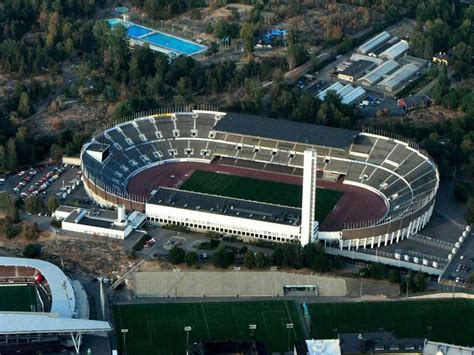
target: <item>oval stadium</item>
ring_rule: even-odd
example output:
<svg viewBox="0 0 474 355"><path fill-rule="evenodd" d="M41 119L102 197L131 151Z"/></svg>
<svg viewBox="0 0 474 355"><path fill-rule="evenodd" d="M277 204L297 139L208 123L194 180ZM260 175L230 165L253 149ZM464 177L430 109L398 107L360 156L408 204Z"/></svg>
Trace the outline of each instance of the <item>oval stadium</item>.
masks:
<svg viewBox="0 0 474 355"><path fill-rule="evenodd" d="M427 154L416 145L400 137L392 137L379 133L341 129L240 114L221 112L217 110L184 108L174 111L153 111L140 114L98 131L80 152L84 185L89 196L101 206L114 207L121 205L128 209L143 211L151 223L180 225L195 231L232 235L244 240L263 240L271 242L299 241L304 245L316 239L322 240L325 244L343 249L373 248L398 242L416 233L425 226L431 216L439 183L438 167Z"/></svg>

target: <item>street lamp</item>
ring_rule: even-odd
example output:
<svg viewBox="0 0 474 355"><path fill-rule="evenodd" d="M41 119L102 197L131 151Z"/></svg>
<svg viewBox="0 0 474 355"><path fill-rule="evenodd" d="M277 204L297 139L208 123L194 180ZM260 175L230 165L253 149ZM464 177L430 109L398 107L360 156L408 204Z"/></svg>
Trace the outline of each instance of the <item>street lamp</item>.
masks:
<svg viewBox="0 0 474 355"><path fill-rule="evenodd" d="M123 335L123 352L125 355L126 351L126 334L128 333L129 329L125 328L123 328L122 327L121 332Z"/></svg>
<svg viewBox="0 0 474 355"><path fill-rule="evenodd" d="M293 328L293 323L287 323L286 325L286 329L288 329L288 350L291 351L290 344L290 337L291 331Z"/></svg>
<svg viewBox="0 0 474 355"><path fill-rule="evenodd" d="M186 333L186 348L188 347L189 339L189 333L192 329L192 327L190 326L186 326L185 325L184 330Z"/></svg>
<svg viewBox="0 0 474 355"><path fill-rule="evenodd" d="M255 329L256 331L257 325L255 324L249 324L249 330L251 330L251 336L253 339L254 331Z"/></svg>

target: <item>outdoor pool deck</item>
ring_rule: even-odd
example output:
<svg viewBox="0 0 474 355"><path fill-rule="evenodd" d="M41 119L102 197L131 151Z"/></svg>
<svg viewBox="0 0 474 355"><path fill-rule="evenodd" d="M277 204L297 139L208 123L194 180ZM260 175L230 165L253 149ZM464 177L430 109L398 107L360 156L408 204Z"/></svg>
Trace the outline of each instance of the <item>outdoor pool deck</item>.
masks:
<svg viewBox="0 0 474 355"><path fill-rule="evenodd" d="M116 18L107 20L108 24L112 27L119 25L123 25L126 29L132 43L137 44L147 43L152 50L159 51L168 54L192 56L205 51L207 47L188 40L171 35L133 23L133 22L126 21Z"/></svg>

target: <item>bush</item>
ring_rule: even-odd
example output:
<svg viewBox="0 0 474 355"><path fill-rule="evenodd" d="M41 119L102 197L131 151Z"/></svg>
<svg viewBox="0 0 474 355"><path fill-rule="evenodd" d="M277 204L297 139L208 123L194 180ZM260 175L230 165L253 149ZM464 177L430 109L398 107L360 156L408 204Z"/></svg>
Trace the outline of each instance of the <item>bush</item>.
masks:
<svg viewBox="0 0 474 355"><path fill-rule="evenodd" d="M38 258L41 254L41 245L39 244L27 244L29 245L25 246L23 253L24 256L28 258Z"/></svg>
<svg viewBox="0 0 474 355"><path fill-rule="evenodd" d="M177 246L172 246L174 247L170 250L169 257L169 262L171 262L173 264L179 264L184 262L185 260L185 250Z"/></svg>
<svg viewBox="0 0 474 355"><path fill-rule="evenodd" d="M227 269L234 261L234 253L230 251L229 251L224 247L222 246L218 248L218 249L214 254L212 258L213 264L216 267Z"/></svg>
<svg viewBox="0 0 474 355"><path fill-rule="evenodd" d="M191 252L186 253L185 258L186 264L189 266L193 266L197 264L199 258L197 253L193 251L189 251Z"/></svg>

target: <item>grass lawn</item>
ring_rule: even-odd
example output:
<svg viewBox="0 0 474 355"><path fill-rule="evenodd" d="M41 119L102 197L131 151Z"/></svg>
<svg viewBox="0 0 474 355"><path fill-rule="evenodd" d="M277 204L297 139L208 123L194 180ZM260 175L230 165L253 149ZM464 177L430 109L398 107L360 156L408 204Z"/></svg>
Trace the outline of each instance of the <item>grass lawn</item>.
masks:
<svg viewBox="0 0 474 355"><path fill-rule="evenodd" d="M257 302L190 303L122 305L114 306L113 313L119 351L123 352L123 337L119 329L125 328L129 330L126 336L126 353L130 355L135 354L184 354L186 345L185 326L191 326L192 330L189 334L189 343L202 340L248 339L250 335L249 324L256 324L257 328L254 332L254 336L267 344L271 351L286 351L288 347L288 331L285 325L289 323L294 323L294 329L290 331L290 343L303 338L302 326L298 320L296 304L290 301L261 301Z"/></svg>
<svg viewBox="0 0 474 355"><path fill-rule="evenodd" d="M474 301L470 300L455 299L451 300L442 300L405 301L391 302L370 302L326 304L312 304L308 305L311 316L311 336L318 338L336 338L338 333L374 332L382 329L386 331L394 331L399 337L427 337L431 340L450 343L458 345L474 345Z"/></svg>
<svg viewBox="0 0 474 355"><path fill-rule="evenodd" d="M34 286L25 285L21 285L11 286L0 286L0 311L24 311L26 312L37 311L37 306L36 291Z"/></svg>
<svg viewBox="0 0 474 355"><path fill-rule="evenodd" d="M302 186L253 178L237 176L228 174L196 170L183 184L180 189L184 190L211 194L275 204L293 207L301 207L302 195ZM316 220L322 222L337 202L344 192L325 189L317 189L316 198Z"/></svg>

